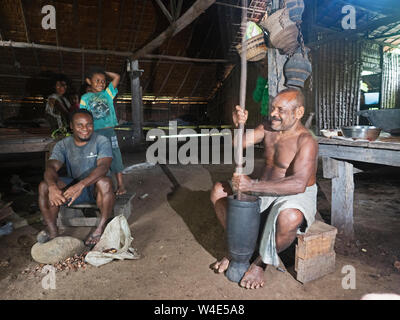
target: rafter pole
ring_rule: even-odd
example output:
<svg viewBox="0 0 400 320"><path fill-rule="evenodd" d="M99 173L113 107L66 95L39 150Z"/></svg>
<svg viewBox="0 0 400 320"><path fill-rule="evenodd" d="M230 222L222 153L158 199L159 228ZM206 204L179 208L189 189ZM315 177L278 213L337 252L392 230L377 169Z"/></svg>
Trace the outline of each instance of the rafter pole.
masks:
<svg viewBox="0 0 400 320"><path fill-rule="evenodd" d="M172 23L174 19L171 14L162 2L161 0L156 0L156 1L159 6L161 10L167 18L170 23Z"/></svg>
<svg viewBox="0 0 400 320"><path fill-rule="evenodd" d="M140 49L133 53L133 59L137 59L151 52L160 46L164 41L180 32L184 28L191 23L201 14L213 4L217 0L197 0L179 19L174 22L163 32L157 37Z"/></svg>
<svg viewBox="0 0 400 320"><path fill-rule="evenodd" d="M122 51L105 50L87 49L77 48L63 47L59 47L51 45L44 45L32 43L20 42L4 41L0 41L0 47L28 48L34 48L43 50L54 51L60 51L78 53L82 53L83 51L87 54L97 54L104 55L106 54L118 56L128 57L132 58L132 52ZM193 63L228 63L230 60L222 59L210 59L194 58L179 56L160 55L152 54L147 54L141 57L144 59L146 58L151 59L158 59L182 62Z"/></svg>

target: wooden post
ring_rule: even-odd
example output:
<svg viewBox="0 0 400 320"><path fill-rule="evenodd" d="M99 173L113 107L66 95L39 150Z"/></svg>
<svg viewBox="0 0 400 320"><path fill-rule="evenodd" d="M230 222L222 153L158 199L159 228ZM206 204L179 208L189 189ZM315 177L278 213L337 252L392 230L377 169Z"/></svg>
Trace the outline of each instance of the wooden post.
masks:
<svg viewBox="0 0 400 320"><path fill-rule="evenodd" d="M337 176L332 178L332 192L331 215L331 224L336 227L341 231L343 231L345 236L349 239L354 239L353 218L353 205L354 189L353 170L353 166L350 162L336 160L330 164L336 165L336 169L331 172L337 171Z"/></svg>
<svg viewBox="0 0 400 320"><path fill-rule="evenodd" d="M141 95L140 78L141 72L138 67L138 60L134 60L130 62L130 70L128 70L130 76L131 84L131 91L132 97L131 101L132 111L133 135L133 141L134 145L140 144L142 141L142 102Z"/></svg>

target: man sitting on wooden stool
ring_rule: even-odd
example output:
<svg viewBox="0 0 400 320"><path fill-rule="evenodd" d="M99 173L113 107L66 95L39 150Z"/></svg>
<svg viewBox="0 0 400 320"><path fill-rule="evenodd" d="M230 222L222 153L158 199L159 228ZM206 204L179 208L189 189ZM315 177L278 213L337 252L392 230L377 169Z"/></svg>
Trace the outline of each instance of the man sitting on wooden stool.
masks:
<svg viewBox="0 0 400 320"><path fill-rule="evenodd" d="M65 205L69 206L80 203L96 203L100 210L101 218L98 226L85 242L87 246L94 246L99 240L111 215L115 201L112 181L108 174L112 160L112 151L110 142L106 137L93 133L93 117L90 111L82 109L72 112L70 126L74 135L65 138L56 144L46 165L44 179L39 186L39 206L49 230L50 239L57 237L58 233L56 222L60 206ZM65 163L68 177L59 177L58 172Z"/></svg>
<svg viewBox="0 0 400 320"><path fill-rule="evenodd" d="M316 179L318 148L318 144L309 131L302 125L301 120L304 114L304 96L298 89L290 88L282 91L273 99L270 114L269 120L255 128L254 136L245 134L243 138L243 148L264 141L265 165L262 176L256 181L245 175L234 175L232 179L232 186L234 190L257 195L261 197L260 212L270 208L268 218L261 238L259 255L245 274L240 282L241 286L250 289L260 288L264 285L264 270L267 264L279 266L278 253L288 248L295 239L299 228L305 220L308 229L315 220L317 192ZM233 193L230 185L217 182L212 190L211 197L217 217L225 229L226 226L227 208L227 197ZM233 121L236 126L247 122L248 112L237 105L233 115ZM230 259L226 257L212 265L216 272L221 273L228 269Z"/></svg>

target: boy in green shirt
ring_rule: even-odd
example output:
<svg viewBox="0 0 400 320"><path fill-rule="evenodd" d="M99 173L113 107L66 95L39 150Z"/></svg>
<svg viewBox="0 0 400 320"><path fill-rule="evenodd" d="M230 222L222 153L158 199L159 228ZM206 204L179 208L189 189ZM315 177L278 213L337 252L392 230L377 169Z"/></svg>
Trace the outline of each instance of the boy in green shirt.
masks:
<svg viewBox="0 0 400 320"><path fill-rule="evenodd" d="M90 87L90 92L88 92L81 97L80 108L86 109L92 112L94 120L94 128L95 132L106 137L110 140L112 147L113 158L111 166L111 172L115 173L118 186L117 185L116 195L121 195L127 193L123 181L122 172L124 168L116 134L114 128L118 123L114 107L113 100L118 92L117 88L120 78L119 74L111 72L107 72L100 68L92 68L89 72L86 78L86 81ZM112 80L106 89L106 76L109 76Z"/></svg>

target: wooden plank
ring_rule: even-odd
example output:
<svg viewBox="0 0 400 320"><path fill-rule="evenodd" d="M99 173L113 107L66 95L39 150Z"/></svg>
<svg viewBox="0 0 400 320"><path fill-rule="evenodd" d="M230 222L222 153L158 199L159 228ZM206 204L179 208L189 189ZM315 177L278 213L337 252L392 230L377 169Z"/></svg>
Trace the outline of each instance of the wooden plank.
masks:
<svg viewBox="0 0 400 320"><path fill-rule="evenodd" d="M26 143L4 144L0 144L0 154L17 153L21 153L40 152L44 152L48 151L49 144L49 140L44 142L36 143Z"/></svg>
<svg viewBox="0 0 400 320"><path fill-rule="evenodd" d="M331 222L333 226L337 227L338 230L343 232L346 237L350 239L354 238L353 219L353 202L354 192L353 169L353 165L350 163L342 161L338 161L338 177L332 179L332 192L331 215Z"/></svg>
<svg viewBox="0 0 400 320"><path fill-rule="evenodd" d="M392 137L382 137L375 141L355 140L352 141L348 140L331 138L317 137L317 140L319 144L335 145L339 145L359 147L363 147L381 149L400 150L400 137L390 136Z"/></svg>
<svg viewBox="0 0 400 320"><path fill-rule="evenodd" d="M331 145L319 144L319 155L323 157L329 157L337 159L349 160L365 162L388 165L395 166L400 166L400 152L397 150L377 149L365 148L361 148L349 146L337 145Z"/></svg>

